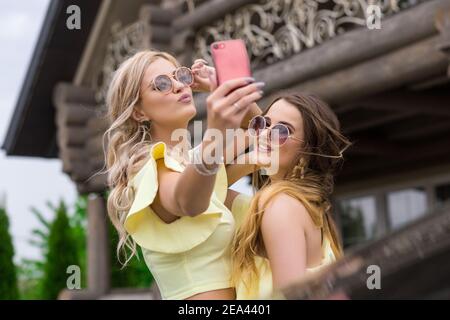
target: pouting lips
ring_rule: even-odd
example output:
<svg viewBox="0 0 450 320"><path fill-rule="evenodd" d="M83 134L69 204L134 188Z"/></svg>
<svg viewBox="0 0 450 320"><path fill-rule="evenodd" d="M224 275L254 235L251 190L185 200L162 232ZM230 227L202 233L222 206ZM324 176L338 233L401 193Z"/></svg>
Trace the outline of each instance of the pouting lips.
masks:
<svg viewBox="0 0 450 320"><path fill-rule="evenodd" d="M263 152L270 152L272 148L270 146L266 145L258 144L258 150L262 151Z"/></svg>
<svg viewBox="0 0 450 320"><path fill-rule="evenodd" d="M184 94L177 100L180 101L189 101L191 100L191 96L188 94Z"/></svg>

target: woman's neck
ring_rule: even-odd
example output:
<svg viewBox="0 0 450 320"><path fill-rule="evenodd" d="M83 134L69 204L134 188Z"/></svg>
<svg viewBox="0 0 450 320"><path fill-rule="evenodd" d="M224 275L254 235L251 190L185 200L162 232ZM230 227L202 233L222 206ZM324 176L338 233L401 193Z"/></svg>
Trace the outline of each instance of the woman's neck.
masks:
<svg viewBox="0 0 450 320"><path fill-rule="evenodd" d="M190 145L189 132L187 126L174 128L162 127L156 125L152 128L151 135L153 142L163 142L168 146L172 148L179 148L183 150L188 150Z"/></svg>
<svg viewBox="0 0 450 320"><path fill-rule="evenodd" d="M270 182L271 183L276 182L282 180L286 179L285 178L285 171L283 171L279 170L276 174L273 174L269 176Z"/></svg>

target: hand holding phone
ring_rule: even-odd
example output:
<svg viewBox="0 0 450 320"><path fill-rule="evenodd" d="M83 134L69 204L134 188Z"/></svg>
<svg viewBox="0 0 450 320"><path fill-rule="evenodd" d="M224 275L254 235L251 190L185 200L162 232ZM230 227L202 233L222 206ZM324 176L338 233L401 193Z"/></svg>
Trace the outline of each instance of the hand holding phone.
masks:
<svg viewBox="0 0 450 320"><path fill-rule="evenodd" d="M251 105L262 97L263 93L261 90L264 85L264 82L257 82L252 78L249 58L244 41L239 39L214 42L211 45L211 51L217 78L218 88L213 92L209 98L208 117L217 118L217 116L212 114L217 112L227 114L232 114L231 119L227 119L228 123L233 123L227 127L242 127L243 120L246 116ZM211 127L220 127L221 125L217 123L213 124L211 122Z"/></svg>

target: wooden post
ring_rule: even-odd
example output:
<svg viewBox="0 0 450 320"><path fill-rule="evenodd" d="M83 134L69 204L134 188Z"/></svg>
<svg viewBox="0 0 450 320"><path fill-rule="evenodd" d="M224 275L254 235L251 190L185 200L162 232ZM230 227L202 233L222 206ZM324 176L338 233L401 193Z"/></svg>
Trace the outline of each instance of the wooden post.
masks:
<svg viewBox="0 0 450 320"><path fill-rule="evenodd" d="M87 300L100 299L106 296L111 291L110 280L110 260L109 243L107 213L105 199L100 195L95 193L91 193L88 198L88 206L87 213L88 217L87 240L87 263L87 289L73 290L65 289L61 291L58 297L59 300Z"/></svg>
<svg viewBox="0 0 450 320"><path fill-rule="evenodd" d="M88 198L88 239L87 243L88 255L88 290L99 296L108 292L110 288L110 258L109 245L108 228L107 213L105 199L99 194L91 193Z"/></svg>

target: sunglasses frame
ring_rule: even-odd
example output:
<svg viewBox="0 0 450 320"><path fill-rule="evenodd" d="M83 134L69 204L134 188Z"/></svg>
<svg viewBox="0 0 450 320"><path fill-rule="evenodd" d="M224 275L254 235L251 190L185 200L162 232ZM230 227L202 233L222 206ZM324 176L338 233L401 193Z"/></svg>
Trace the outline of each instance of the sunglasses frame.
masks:
<svg viewBox="0 0 450 320"><path fill-rule="evenodd" d="M154 90L163 93L167 93L173 90L173 79L177 80L178 82L182 83L187 86L191 86L194 82L194 75L191 69L187 67L182 66L177 68L169 75L167 74L163 74L155 76L151 81L149 87L150 87ZM179 80L176 75L180 69L188 69L192 77L192 82L188 84L186 84ZM168 77L171 83L170 89L164 91L157 88L155 82L158 77Z"/></svg>
<svg viewBox="0 0 450 320"><path fill-rule="evenodd" d="M339 159L343 158L343 152L351 145L347 145L344 149L339 152L339 156L331 155L327 155L311 152L306 152L302 151L302 153L312 155L320 156L328 158ZM248 131L250 136L256 137L259 135L252 135L250 132L251 127L250 126L251 122L256 118L260 117L264 119L264 126L263 130L268 129L270 134L273 128L269 128L267 125L267 121L265 116L259 115L257 115L252 118L249 122ZM293 136L292 135L290 131L289 127L283 124L277 124L273 126L277 126L277 125L286 127L287 130L289 134L288 133L288 138L281 144L277 144L276 146L280 147L286 143L286 142L289 138L303 142L305 141L303 140Z"/></svg>
<svg viewBox="0 0 450 320"><path fill-rule="evenodd" d="M268 121L267 121L265 116L259 115L257 115L252 118L249 122L248 131L250 136L256 137L260 135L256 134L251 134L250 128L254 130L250 125L253 120L257 118L262 118L264 121L264 126L262 130L266 129L269 130L269 135L272 140L272 138L271 134L274 127L279 126L286 128L288 135L286 139L283 143L280 144L278 143L274 145L279 147L283 146L286 143L288 139L298 140L296 141L305 142L301 139L293 136L288 126L285 125L280 123L276 124L271 128L268 125ZM272 143L274 143L273 140Z"/></svg>

